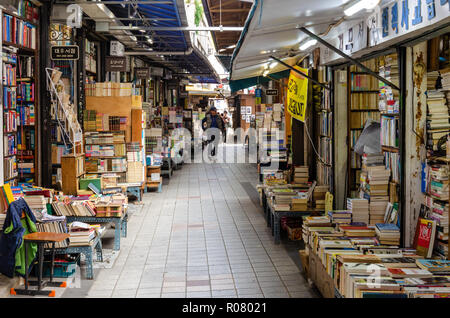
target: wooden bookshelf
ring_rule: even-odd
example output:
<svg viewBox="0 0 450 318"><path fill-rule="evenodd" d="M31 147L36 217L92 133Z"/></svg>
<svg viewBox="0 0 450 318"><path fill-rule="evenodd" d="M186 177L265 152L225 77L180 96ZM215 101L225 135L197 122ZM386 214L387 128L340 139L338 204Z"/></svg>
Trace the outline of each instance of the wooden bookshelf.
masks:
<svg viewBox="0 0 450 318"><path fill-rule="evenodd" d="M35 35L34 42L36 48L33 48L9 41L3 38L4 32L0 35L1 51L7 52L16 56L16 62L0 60L0 65L5 64L14 65L16 74L15 79L16 85L3 85L3 80L1 83L1 97L3 102L3 87L14 88L16 96L16 104L14 109L2 109L5 111L14 111L18 114L21 108L29 110L32 105L34 109L34 126L26 123L22 124L20 119L16 119L17 131L4 132L4 135L15 135L14 144L16 154L4 156L4 163L11 158L15 158L16 166L17 176L13 177L4 176L4 182L8 182L15 186L19 182L31 181L35 184L39 184L39 157L35 155L40 148L39 131L40 127L39 108L39 81L35 80L39 77L39 68L38 64L39 58L39 25L28 19L7 10L0 10L1 25L5 26L5 15L10 16L16 19L27 23L34 28ZM29 84L34 85L32 89L34 97L32 100L19 99L19 89L24 89L20 84ZM20 155L18 149L18 141L20 138L27 149L20 149L26 151L31 151L34 155ZM28 170L19 170L19 163L32 163L33 168L28 173ZM31 95L31 86L29 91L26 93ZM28 74L22 72L33 72ZM34 137L33 140L28 139Z"/></svg>
<svg viewBox="0 0 450 318"><path fill-rule="evenodd" d="M351 197L356 196L356 192L359 187L359 176L361 169L361 156L354 152L354 148L353 139L356 141L363 129L366 120L370 118L373 119L378 119L380 115L374 115L380 113L378 107L378 98L376 98L377 104L373 105L367 102L359 101L362 99L358 97L353 100L352 95L371 95L378 94L380 90L373 89L374 82L368 82L373 85L369 87L363 87L359 89L355 89L356 80L354 80L354 76L359 75L370 77L371 75L367 72L359 70L360 69L355 70L356 66L349 66L347 69L347 100L348 140L347 181L347 196ZM360 127L355 126L353 120L355 116L359 116ZM358 132L357 137L353 138L354 133L354 132ZM368 60L374 64L377 65L375 58L374 61ZM364 120L360 120L365 117L368 117ZM351 159L355 157L355 161ZM375 68L367 66L370 68Z"/></svg>

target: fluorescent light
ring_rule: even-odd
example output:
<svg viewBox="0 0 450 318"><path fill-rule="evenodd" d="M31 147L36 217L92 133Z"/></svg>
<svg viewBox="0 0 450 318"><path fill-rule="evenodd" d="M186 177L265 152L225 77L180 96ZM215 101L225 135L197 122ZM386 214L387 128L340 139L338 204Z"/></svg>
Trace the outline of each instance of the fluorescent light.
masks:
<svg viewBox="0 0 450 318"><path fill-rule="evenodd" d="M226 50L227 49L219 49L219 52L222 52Z"/></svg>
<svg viewBox="0 0 450 318"><path fill-rule="evenodd" d="M263 72L263 76L266 77L268 75L269 71L270 70L266 70Z"/></svg>
<svg viewBox="0 0 450 318"><path fill-rule="evenodd" d="M369 10L374 8L381 1L379 0L357 0L355 1L354 1L349 5L344 8L344 14L347 16L351 16L360 11L364 9Z"/></svg>
<svg viewBox="0 0 450 318"><path fill-rule="evenodd" d="M317 42L317 40L315 39L310 39L299 46L299 49L303 51L312 46L316 44Z"/></svg>
<svg viewBox="0 0 450 318"><path fill-rule="evenodd" d="M270 69L274 68L278 63L279 62L272 62L269 66Z"/></svg>
<svg viewBox="0 0 450 318"><path fill-rule="evenodd" d="M227 47L227 49L231 49L236 47L236 44L232 45L231 45Z"/></svg>

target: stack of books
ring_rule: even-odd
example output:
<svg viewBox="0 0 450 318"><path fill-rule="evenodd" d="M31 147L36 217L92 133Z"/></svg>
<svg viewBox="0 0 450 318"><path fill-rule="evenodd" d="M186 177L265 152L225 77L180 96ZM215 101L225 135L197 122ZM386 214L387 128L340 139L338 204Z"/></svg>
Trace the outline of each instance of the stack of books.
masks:
<svg viewBox="0 0 450 318"><path fill-rule="evenodd" d="M434 90L436 89L436 82L439 76L439 75L438 71L432 71L427 73L427 91Z"/></svg>
<svg viewBox="0 0 450 318"><path fill-rule="evenodd" d="M347 225L343 225L339 227L341 232L342 231L345 235L345 236L352 237L374 237L375 235L375 230L366 226Z"/></svg>
<svg viewBox="0 0 450 318"><path fill-rule="evenodd" d="M442 89L446 91L449 91L450 89L450 68L445 68L447 69L440 70L441 78Z"/></svg>
<svg viewBox="0 0 450 318"><path fill-rule="evenodd" d="M367 224L369 223L369 203L367 199L355 198L348 198L347 201L347 208L352 214L352 222L361 222Z"/></svg>
<svg viewBox="0 0 450 318"><path fill-rule="evenodd" d="M382 153L364 153L361 160L362 164L362 168L363 168L371 166L379 166L384 164L384 157Z"/></svg>
<svg viewBox="0 0 450 318"><path fill-rule="evenodd" d="M352 221L352 215L351 211L347 210L334 210L328 212L328 216L329 216L333 224L350 224Z"/></svg>
<svg viewBox="0 0 450 318"><path fill-rule="evenodd" d="M297 196L297 192L291 189L287 188L281 188L277 189L272 189L274 196L274 210L279 211L289 211L291 208L292 198L296 196Z"/></svg>
<svg viewBox="0 0 450 318"><path fill-rule="evenodd" d="M53 222L47 222L43 223L37 222L36 224L36 228L38 232L42 232L63 233L67 233L67 228L66 230L65 222L57 221ZM55 243L55 248L64 248L68 246L67 240L63 240L65 241ZM44 248L51 248L51 243L46 243Z"/></svg>
<svg viewBox="0 0 450 318"><path fill-rule="evenodd" d="M70 246L83 246L90 245L92 240L96 237L96 232L95 227L85 223L81 222L74 222L69 225L70 232L69 230L70 237L69 238Z"/></svg>
<svg viewBox="0 0 450 318"><path fill-rule="evenodd" d="M394 224L381 223L377 223L379 224L376 224L375 229L380 244L385 245L394 245L396 246L400 245L400 230L398 226Z"/></svg>
<svg viewBox="0 0 450 318"><path fill-rule="evenodd" d="M325 209L325 196L329 189L328 185L322 185L320 186L316 186L314 187L313 196L313 201L314 199L316 209Z"/></svg>
<svg viewBox="0 0 450 318"><path fill-rule="evenodd" d="M293 182L296 183L307 183L309 178L309 170L308 166L296 166L294 167L293 176Z"/></svg>
<svg viewBox="0 0 450 318"><path fill-rule="evenodd" d="M6 214L0 213L0 231L3 230L4 223L6 218Z"/></svg>
<svg viewBox="0 0 450 318"><path fill-rule="evenodd" d="M431 165L430 175L431 181L429 185L429 192L433 198L444 201L448 201L449 197L448 174L448 169L447 165Z"/></svg>
<svg viewBox="0 0 450 318"><path fill-rule="evenodd" d="M46 209L46 205L48 201L49 200L42 195L26 195L25 194L24 199L27 203L27 204L30 208L31 209L40 209L38 210Z"/></svg>
<svg viewBox="0 0 450 318"><path fill-rule="evenodd" d="M449 118L449 114L448 109L446 105L446 97L443 92L434 90L435 91L427 91L427 137L428 135L427 144L428 148L433 150L437 150L437 145L440 138L448 134L450 129Z"/></svg>
<svg viewBox="0 0 450 318"><path fill-rule="evenodd" d="M307 193L303 192L299 192L297 195L292 197L291 202L291 210L294 211L307 211L308 207L308 200Z"/></svg>

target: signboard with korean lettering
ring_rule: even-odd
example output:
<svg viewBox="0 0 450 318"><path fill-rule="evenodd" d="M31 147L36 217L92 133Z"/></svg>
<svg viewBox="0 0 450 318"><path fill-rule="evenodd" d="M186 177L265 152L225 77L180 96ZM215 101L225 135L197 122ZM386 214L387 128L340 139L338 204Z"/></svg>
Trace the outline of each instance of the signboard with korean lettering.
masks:
<svg viewBox="0 0 450 318"><path fill-rule="evenodd" d="M307 104L308 79L295 72L291 70L288 84L287 93L287 109L291 116L296 119L303 122L305 121L305 116ZM297 66L294 67L308 76L308 69L301 68Z"/></svg>
<svg viewBox="0 0 450 318"><path fill-rule="evenodd" d="M126 62L125 57L114 57L108 56L107 58L106 56L105 70L108 72L126 72Z"/></svg>
<svg viewBox="0 0 450 318"><path fill-rule="evenodd" d="M372 27L370 34L369 32L370 43L379 44L414 31L418 30L449 18L450 16L450 0L398 0L392 2L385 6L381 6L376 14L376 18L371 18L376 20L376 27Z"/></svg>
<svg viewBox="0 0 450 318"><path fill-rule="evenodd" d="M150 69L147 67L144 67L140 68L135 68L135 75L137 79L149 79L150 77Z"/></svg>
<svg viewBox="0 0 450 318"><path fill-rule="evenodd" d="M278 94L278 89L266 89L265 92L266 96L277 96Z"/></svg>
<svg viewBox="0 0 450 318"><path fill-rule="evenodd" d="M67 46L52 46L51 49L51 59L54 60L78 60L79 58L79 47L76 45L69 45Z"/></svg>

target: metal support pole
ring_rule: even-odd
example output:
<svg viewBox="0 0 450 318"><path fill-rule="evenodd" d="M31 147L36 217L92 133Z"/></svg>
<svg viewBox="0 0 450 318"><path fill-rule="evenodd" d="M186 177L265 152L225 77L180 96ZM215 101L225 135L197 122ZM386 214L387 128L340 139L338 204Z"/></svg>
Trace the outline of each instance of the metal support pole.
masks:
<svg viewBox="0 0 450 318"><path fill-rule="evenodd" d="M311 37L315 39L328 48L343 57L347 60L356 65L360 68L362 69L369 74L375 77L382 82L396 90L400 90L401 89L394 84L378 74L374 72L368 68L358 61L349 56L329 43L310 31L304 27L298 27L298 29L306 34Z"/></svg>
<svg viewBox="0 0 450 318"><path fill-rule="evenodd" d="M271 56L269 57L275 60L284 66L287 67L293 71L311 80L311 81L325 89L330 90L330 88L326 85L323 84L316 80L312 77L302 72L279 59L273 56Z"/></svg>

